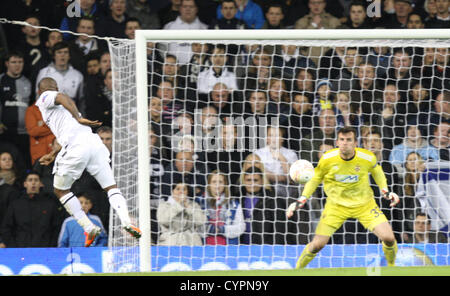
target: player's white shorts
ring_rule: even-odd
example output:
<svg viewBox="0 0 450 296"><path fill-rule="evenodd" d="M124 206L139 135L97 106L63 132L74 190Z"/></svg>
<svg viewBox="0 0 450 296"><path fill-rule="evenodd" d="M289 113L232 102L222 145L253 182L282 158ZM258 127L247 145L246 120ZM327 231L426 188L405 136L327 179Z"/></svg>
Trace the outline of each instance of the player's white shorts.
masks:
<svg viewBox="0 0 450 296"><path fill-rule="evenodd" d="M102 188L105 188L116 184L110 164L110 153L97 134L86 133L79 136L66 146L61 149L56 158L53 170L54 178L54 188L62 190L67 190L71 188L73 183L78 179L79 179L85 169L95 178Z"/></svg>

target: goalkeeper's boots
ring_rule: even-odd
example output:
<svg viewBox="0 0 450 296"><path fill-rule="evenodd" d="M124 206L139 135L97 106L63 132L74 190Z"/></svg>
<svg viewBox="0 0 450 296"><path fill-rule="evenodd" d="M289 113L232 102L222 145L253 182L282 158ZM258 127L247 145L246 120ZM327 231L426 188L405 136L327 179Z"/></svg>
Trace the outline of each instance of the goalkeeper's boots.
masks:
<svg viewBox="0 0 450 296"><path fill-rule="evenodd" d="M100 227L96 226L94 226L90 232L84 232L85 236L86 236L85 241L85 247L90 247L95 240L100 234L102 230L101 229Z"/></svg>
<svg viewBox="0 0 450 296"><path fill-rule="evenodd" d="M140 229L137 227L131 224L126 225L128 226L124 226L124 230L128 232L129 234L135 238L139 239L140 238L142 234Z"/></svg>

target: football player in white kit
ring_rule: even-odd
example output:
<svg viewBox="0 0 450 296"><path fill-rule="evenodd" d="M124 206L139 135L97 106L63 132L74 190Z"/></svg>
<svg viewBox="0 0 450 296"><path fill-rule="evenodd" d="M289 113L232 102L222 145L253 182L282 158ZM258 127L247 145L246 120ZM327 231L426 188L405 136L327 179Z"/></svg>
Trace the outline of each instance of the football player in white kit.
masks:
<svg viewBox="0 0 450 296"><path fill-rule="evenodd" d="M126 201L117 186L110 165L109 151L103 143L98 135L92 132L91 127L101 126L101 122L88 120L82 117L73 101L65 94L58 92L58 86L54 79L46 77L39 82L37 106L42 114L44 120L55 136L59 144L57 148L40 158L40 164L47 165L55 161L53 170L54 178L54 192L66 209L84 229L86 237L85 246L90 246L102 230L93 224L88 218L82 209L78 199L70 190L73 184L81 175L85 169L92 175L107 193L110 204L117 213L124 229L136 238L140 238L141 232L131 221L128 211Z"/></svg>

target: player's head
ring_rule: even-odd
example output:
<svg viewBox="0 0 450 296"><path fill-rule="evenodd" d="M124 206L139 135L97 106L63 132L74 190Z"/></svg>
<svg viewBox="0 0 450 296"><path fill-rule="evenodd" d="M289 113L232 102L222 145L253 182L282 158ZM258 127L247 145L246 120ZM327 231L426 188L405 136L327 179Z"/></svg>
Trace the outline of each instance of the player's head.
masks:
<svg viewBox="0 0 450 296"><path fill-rule="evenodd" d="M48 91L58 91L58 86L56 82L53 78L49 77L43 77L45 78L41 79L38 85L38 93L40 96L43 92Z"/></svg>
<svg viewBox="0 0 450 296"><path fill-rule="evenodd" d="M349 156L353 156L354 151L357 146L357 133L355 129L351 127L343 127L338 131L337 136L336 146L339 148L341 156L347 157Z"/></svg>

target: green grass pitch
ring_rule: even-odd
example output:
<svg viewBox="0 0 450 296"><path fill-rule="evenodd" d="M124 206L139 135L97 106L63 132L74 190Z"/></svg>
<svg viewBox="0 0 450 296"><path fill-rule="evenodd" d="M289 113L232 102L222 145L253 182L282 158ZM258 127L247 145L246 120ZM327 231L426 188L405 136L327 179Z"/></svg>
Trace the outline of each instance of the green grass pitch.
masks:
<svg viewBox="0 0 450 296"><path fill-rule="evenodd" d="M390 276L450 276L450 266L424 266L422 267L381 267L378 269L373 268L369 269L365 268L316 268L297 270L240 270L218 271L188 271L166 272L138 273L102 274L89 274L97 276L103 275L110 276L367 276L371 275Z"/></svg>

